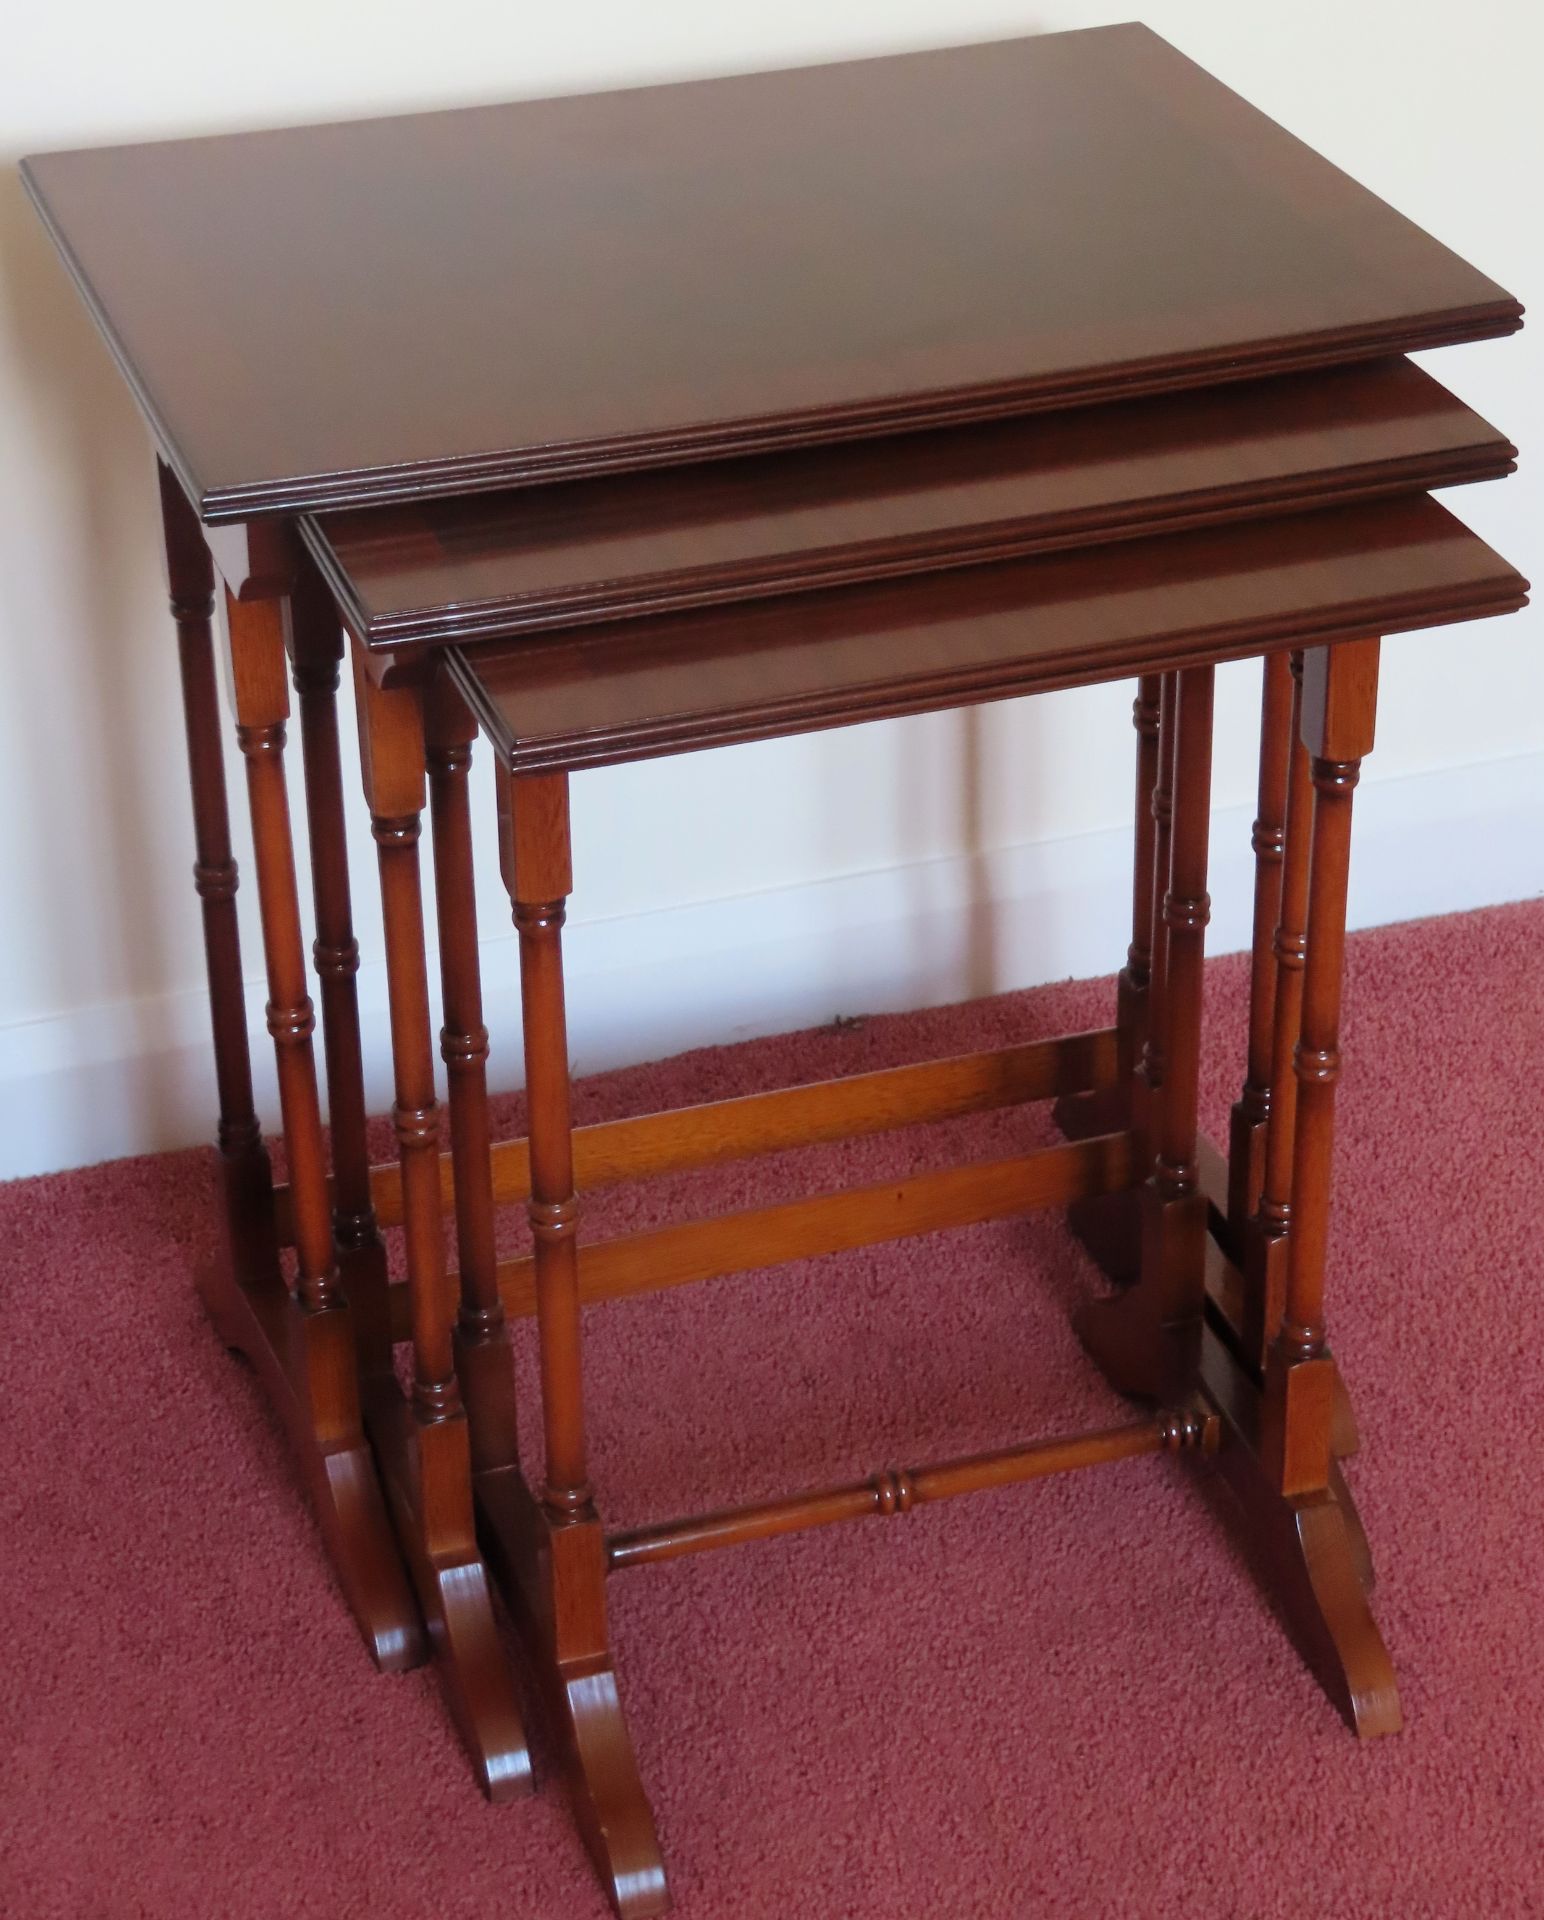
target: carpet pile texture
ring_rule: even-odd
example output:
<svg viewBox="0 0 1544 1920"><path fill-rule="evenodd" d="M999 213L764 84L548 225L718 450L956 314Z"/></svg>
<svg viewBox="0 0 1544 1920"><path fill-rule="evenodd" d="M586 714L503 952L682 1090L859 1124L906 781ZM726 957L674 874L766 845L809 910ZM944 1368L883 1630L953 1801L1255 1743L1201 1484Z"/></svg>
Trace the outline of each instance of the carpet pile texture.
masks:
<svg viewBox="0 0 1544 1920"><path fill-rule="evenodd" d="M1330 1294L1332 1336L1359 1411L1365 1450L1349 1467L1381 1573L1376 1608L1401 1678L1407 1731L1358 1747L1303 1669L1250 1577L1195 1462L1151 1459L619 1576L610 1588L620 1673L682 1920L1095 1920L1517 1916L1544 1910L1544 919L1541 901L1359 935L1350 944ZM7 1654L0 1675L0 1912L10 1920L339 1916L591 1920L605 1910L555 1784L499 1810L479 1800L429 1674L377 1677L343 1608L259 1391L202 1320L190 1273L211 1246L212 1155L196 1150L0 1186L5 1305L0 1591ZM1099 1281L1059 1221L1046 1216L933 1236L592 1310L588 1317L593 1474L608 1522L626 1524L1126 1417L1068 1331L1068 1307ZM1092 981L708 1051L584 1082L579 1117L621 1114L1096 1025L1108 1018L1110 983ZM603 1233L1016 1150L1052 1137L1044 1109L1027 1109L595 1195L587 1221ZM1210 965L1204 1119L1218 1133L1241 1078L1245 960ZM519 1380L534 1410L529 1327L519 1333Z"/></svg>

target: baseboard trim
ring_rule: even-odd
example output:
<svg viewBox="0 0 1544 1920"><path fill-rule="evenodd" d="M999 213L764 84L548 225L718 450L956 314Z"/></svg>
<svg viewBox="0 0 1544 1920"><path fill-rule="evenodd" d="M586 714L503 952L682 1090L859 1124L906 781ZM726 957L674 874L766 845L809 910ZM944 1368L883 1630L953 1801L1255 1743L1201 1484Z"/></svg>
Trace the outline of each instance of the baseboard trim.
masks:
<svg viewBox="0 0 1544 1920"><path fill-rule="evenodd" d="M1053 980L1107 974L1121 963L1128 938L1130 833L1115 829L934 860L795 887L574 925L568 940L571 1045L578 1074L665 1057L689 1047L808 1027L839 1016L940 1005ZM0 1029L0 1176L19 1177L200 1142L211 1137L214 1098L204 994L187 991L80 1008ZM1544 891L1544 865L1536 830L1544 784L1544 752L1364 784L1358 797L1350 924L1381 925L1531 897ZM1252 881L1248 810L1228 808L1213 815L1211 952L1238 951L1249 941ZM495 1087L519 1085L519 1018L512 934L484 942L484 978ZM367 960L359 974L369 1100L376 1111L391 1102L384 965ZM260 1110L271 1121L278 1107L259 981L248 983L248 1012Z"/></svg>

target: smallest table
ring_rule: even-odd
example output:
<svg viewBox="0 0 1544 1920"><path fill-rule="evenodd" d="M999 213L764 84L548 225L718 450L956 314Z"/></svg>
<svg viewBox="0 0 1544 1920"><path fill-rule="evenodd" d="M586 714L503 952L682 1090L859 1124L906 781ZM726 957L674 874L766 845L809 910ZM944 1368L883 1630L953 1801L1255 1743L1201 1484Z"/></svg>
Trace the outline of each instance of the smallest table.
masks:
<svg viewBox="0 0 1544 1920"><path fill-rule="evenodd" d="M366 790L380 853L391 992L400 1165L371 1175L379 1217L406 1221L409 1272L389 1318L414 1344L413 1415L381 1449L413 1563L480 1574L471 1516L522 1629L592 1853L618 1907L641 1914L664 1901L663 1865L616 1687L603 1590L610 1571L1150 1451L1214 1451L1279 1570L1278 1600L1335 1699L1362 1734L1398 1726L1395 1679L1367 1603L1371 1563L1336 1460L1339 1381L1326 1342L1323 1287L1351 797L1372 734L1380 641L1369 636L1515 609L1526 583L1440 505L1409 495L727 607L719 604L534 636L518 632L530 580L528 500L516 495L443 507L436 537L380 528L381 516L301 523L308 548L353 634ZM1095 1033L575 1130L570 1118L561 939L571 875L568 776L585 767L1134 675L1139 675L1138 860L1133 943L1116 1027ZM1084 1310L1083 1338L1115 1384L1159 1410L1112 1429L895 1470L753 1506L608 1532L588 1476L581 1366L583 1305L876 1241L1128 1193L1139 1206L1136 1284ZM1267 1043L1268 1112L1235 1128L1235 1153L1251 1165L1234 1220L1196 1132L1214 666L1267 653L1264 749L1284 816L1256 847L1280 867L1279 912L1258 915L1253 1043ZM595 1243L582 1238L582 1188L1052 1096L1063 1100L1068 1141L1040 1152ZM497 755L498 837L519 940L529 1137L490 1144L465 774L478 725ZM432 797L453 1151L439 1157L416 845L421 811ZM469 1739L485 1757L508 1716L471 1678L486 1649L479 1628L459 1676L458 1586L420 1582ZM517 1453L506 1318L535 1312L539 1327L545 1481L529 1489ZM382 583L430 566L446 587L465 556L479 583L402 643L412 594L382 599ZM492 1244L495 1205L525 1202L533 1251L501 1262ZM448 1283L440 1211L454 1206L461 1273ZM445 648L458 629L494 634L503 620L517 632ZM449 1283L460 1298L455 1334L443 1305Z"/></svg>

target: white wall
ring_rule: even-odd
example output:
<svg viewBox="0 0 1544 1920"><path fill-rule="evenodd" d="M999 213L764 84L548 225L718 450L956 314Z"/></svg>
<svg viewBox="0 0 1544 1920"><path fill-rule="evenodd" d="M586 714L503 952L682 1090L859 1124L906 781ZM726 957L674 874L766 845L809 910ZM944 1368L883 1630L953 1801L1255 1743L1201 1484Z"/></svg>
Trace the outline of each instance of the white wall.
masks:
<svg viewBox="0 0 1544 1920"><path fill-rule="evenodd" d="M1127 17L1136 1L723 0L597 0L567 9L449 0L273 0L256 12L190 0L27 8L7 26L0 86L0 650L0 1177L207 1137L211 1111L173 653L163 609L149 453L135 410L23 198L10 162L26 151L564 91L1086 25ZM1129 688L1112 688L600 773L577 780L573 1045L581 1068L874 1007L934 1002L1119 964L1130 775ZM1529 302L1544 284L1544 146L1537 90L1544 67L1544 14L1534 0L1298 0L1291 8L1232 0L1147 0L1149 24ZM1379 749L1369 766L1354 912L1363 923L1511 898L1544 889L1544 616L1532 611L1502 623L1403 639L1387 651ZM1228 669L1219 687L1217 941L1243 943L1257 668ZM1544 445L1544 319L1518 338L1431 355L1439 375L1528 451ZM1459 511L1525 571L1540 574L1544 465L1529 460L1514 480L1454 496ZM483 896L494 1033L509 1035L511 958L494 874ZM379 953L369 840L356 834L353 865L365 953ZM259 946L245 920L254 1030L260 1032ZM381 1001L379 970L361 980L367 1013ZM381 1049L372 1043L372 1093L384 1095ZM502 1079L518 1073L508 1044L494 1056Z"/></svg>

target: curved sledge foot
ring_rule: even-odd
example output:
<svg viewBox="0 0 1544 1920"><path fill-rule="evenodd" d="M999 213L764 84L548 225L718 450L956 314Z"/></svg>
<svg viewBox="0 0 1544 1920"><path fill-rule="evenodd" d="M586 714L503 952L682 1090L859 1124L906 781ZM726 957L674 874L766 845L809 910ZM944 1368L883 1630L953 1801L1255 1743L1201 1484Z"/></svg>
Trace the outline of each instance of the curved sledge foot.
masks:
<svg viewBox="0 0 1544 1920"><path fill-rule="evenodd" d="M1354 1455L1360 1450L1360 1435L1353 1405L1343 1378L1337 1370L1335 1380L1331 1445L1336 1459L1344 1459Z"/></svg>
<svg viewBox="0 0 1544 1920"><path fill-rule="evenodd" d="M463 1416L421 1425L393 1380L373 1378L367 1382L366 1414L392 1516L427 1625L436 1669L451 1717L465 1746L480 1786L491 1801L502 1802L533 1785L530 1753L506 1652L498 1631L487 1568L477 1546L471 1507L472 1484L466 1423Z"/></svg>
<svg viewBox="0 0 1544 1920"><path fill-rule="evenodd" d="M318 1477L307 1467L315 1508L345 1595L379 1671L403 1673L425 1663L427 1648L420 1615L404 1574L380 1490L375 1463L366 1443L317 1453Z"/></svg>
<svg viewBox="0 0 1544 1920"><path fill-rule="evenodd" d="M1393 1665L1371 1613L1356 1550L1354 1533L1337 1493L1327 1490L1323 1495L1287 1504L1312 1607L1299 1607L1296 1626L1318 1656L1314 1662L1329 1693L1353 1730L1363 1739L1400 1731L1403 1722Z"/></svg>
<svg viewBox="0 0 1544 1920"><path fill-rule="evenodd" d="M1338 1466L1325 1490L1297 1498L1284 1498L1270 1482L1257 1453L1259 1390L1209 1329L1203 1347L1203 1391L1223 1417L1223 1441L1217 1461L1239 1505L1250 1545L1255 1548L1269 1598L1334 1704L1359 1738L1371 1738L1400 1731L1402 1717L1393 1665L1368 1603L1372 1567L1361 1522Z"/></svg>
<svg viewBox="0 0 1544 1920"><path fill-rule="evenodd" d="M616 1687L614 1671L609 1667L561 1682L560 1722L570 1794L583 1839L620 1920L640 1920L667 1912L670 1901L654 1817L644 1789Z"/></svg>
<svg viewBox="0 0 1544 1920"><path fill-rule="evenodd" d="M1346 1524L1353 1561L1363 1588L1370 1596L1376 1584L1376 1574L1367 1534L1337 1457L1331 1467L1330 1486L1340 1505Z"/></svg>
<svg viewBox="0 0 1544 1920"><path fill-rule="evenodd" d="M371 1452L354 1407L321 1404L343 1380L350 1384L341 1391L351 1401L355 1362L353 1333L346 1307L320 1315L306 1315L289 1295L276 1271L270 1284L244 1287L219 1266L202 1269L196 1279L199 1295L221 1340L250 1363L282 1420L342 1590L378 1669L397 1673L421 1664L428 1652L420 1616L394 1537Z"/></svg>
<svg viewBox="0 0 1544 1920"><path fill-rule="evenodd" d="M668 1911L670 1899L658 1836L618 1692L605 1621L603 1543L598 1525L566 1528L555 1538L516 1465L479 1472L476 1478L477 1515L491 1566L522 1638L541 1710L542 1727L561 1767L576 1822L601 1882L620 1920L645 1920ZM558 1658L552 1628L559 1580L566 1582L565 1605L569 1631L587 1645L569 1661Z"/></svg>
<svg viewBox="0 0 1544 1920"><path fill-rule="evenodd" d="M436 1567L426 1575L432 1597L425 1602L432 1644L443 1691L482 1788L490 1801L500 1804L533 1785L531 1760L503 1646L499 1639L486 1572L480 1558Z"/></svg>

